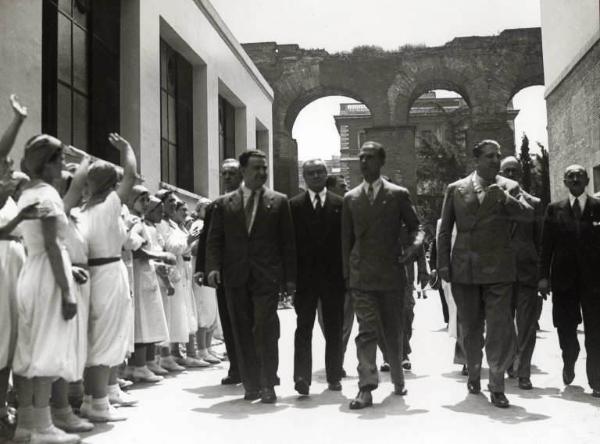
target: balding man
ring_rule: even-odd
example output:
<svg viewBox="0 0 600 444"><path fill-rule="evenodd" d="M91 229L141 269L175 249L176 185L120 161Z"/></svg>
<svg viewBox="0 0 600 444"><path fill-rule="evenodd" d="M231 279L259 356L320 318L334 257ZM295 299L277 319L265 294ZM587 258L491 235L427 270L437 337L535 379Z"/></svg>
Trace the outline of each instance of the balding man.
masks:
<svg viewBox="0 0 600 444"><path fill-rule="evenodd" d="M543 211L540 199L521 189L521 196L534 210L534 220L527 222L515 222L511 228L511 244L516 255L517 265L516 281L513 286L513 314L515 318L517 330L517 350L512 366L509 370L509 375L518 378L518 387L524 390L529 390L533 388L530 378L531 374L531 360L536 341L536 328L543 300L537 296L537 290L540 240ZM502 160L499 174L520 184L523 174L521 163L512 155Z"/></svg>
<svg viewBox="0 0 600 444"><path fill-rule="evenodd" d="M557 330L563 361L563 382L567 385L571 383L575 376L574 368L580 349L577 337L577 325L583 320L585 333L586 363L587 377L594 397L600 397L600 225L600 199L587 195L586 190L589 180L585 167L578 165L570 165L564 172L564 184L569 190L568 198L549 204L544 217L540 267L540 280L538 285L540 292L545 293L552 287L553 321Z"/></svg>
<svg viewBox="0 0 600 444"><path fill-rule="evenodd" d="M297 291L293 306L297 314L297 327L295 335L294 374L295 390L302 395L308 395L312 372L312 334L318 302L322 305L323 327L326 344L325 355L326 376L329 390L341 391L341 384L343 356L342 333L345 286L342 273L341 248L341 216L343 199L326 188L327 172L325 163L319 159L305 161L303 165L303 175L308 191L299 194L290 200L290 204L296 239L297 253Z"/></svg>
<svg viewBox="0 0 600 444"><path fill-rule="evenodd" d="M476 168L472 174L448 186L444 200L438 242L438 271L440 278L452 284L452 291L457 307L458 322L460 326L467 360L468 376L467 389L472 394L479 394L481 390L480 379L484 344L489 368L489 380L488 387L491 393L491 401L494 406L504 408L510 405L504 393L504 375L513 360L515 345L515 331L511 314L512 288L516 278L516 258L511 246L511 230L514 222L533 219L533 210L522 197L518 183L498 175L500 164L500 145L494 140L484 140L475 145L473 152ZM458 234L452 246L451 241L454 224Z"/></svg>

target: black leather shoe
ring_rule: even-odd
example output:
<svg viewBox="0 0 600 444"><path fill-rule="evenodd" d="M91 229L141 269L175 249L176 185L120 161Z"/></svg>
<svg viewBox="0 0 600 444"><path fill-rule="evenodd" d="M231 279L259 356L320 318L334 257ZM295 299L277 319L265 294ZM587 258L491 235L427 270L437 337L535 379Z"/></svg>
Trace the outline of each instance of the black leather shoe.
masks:
<svg viewBox="0 0 600 444"><path fill-rule="evenodd" d="M309 385L307 381L301 378L296 381L295 386L295 390L301 395L308 395L309 393Z"/></svg>
<svg viewBox="0 0 600 444"><path fill-rule="evenodd" d="M476 381L468 381L467 386L468 390L470 394L478 394L481 392L481 388L480 381L478 380Z"/></svg>
<svg viewBox="0 0 600 444"><path fill-rule="evenodd" d="M593 390L592 395L592 397L599 398L600 398L600 390Z"/></svg>
<svg viewBox="0 0 600 444"><path fill-rule="evenodd" d="M356 410L361 409L372 406L372 396L370 391L366 390L360 390L355 398L350 402L349 407L352 410Z"/></svg>
<svg viewBox="0 0 600 444"><path fill-rule="evenodd" d="M277 397L275 392L273 388L269 387L270 388L262 388L260 396L262 404L263 403L272 404L276 402L277 401Z"/></svg>
<svg viewBox="0 0 600 444"><path fill-rule="evenodd" d="M406 358L402 361L402 365L403 369L407 370L411 370L411 363L409 359L407 358Z"/></svg>
<svg viewBox="0 0 600 444"><path fill-rule="evenodd" d="M223 385L236 385L240 383L241 383L241 379L242 378L229 375L225 376L227 377L222 378L221 383Z"/></svg>
<svg viewBox="0 0 600 444"><path fill-rule="evenodd" d="M380 371L383 372L390 372L390 367L389 363L385 362L380 366Z"/></svg>
<svg viewBox="0 0 600 444"><path fill-rule="evenodd" d="M394 394L399 396L403 396L407 394L407 390L404 385L395 385L394 388Z"/></svg>
<svg viewBox="0 0 600 444"><path fill-rule="evenodd" d="M257 390L249 390L251 391L246 391L246 392L244 396L244 400L250 401L254 401L260 398L261 396L259 391Z"/></svg>
<svg viewBox="0 0 600 444"><path fill-rule="evenodd" d="M519 377L518 380L518 385L520 389L525 390L531 390L533 387L529 377Z"/></svg>
<svg viewBox="0 0 600 444"><path fill-rule="evenodd" d="M504 393L502 392L491 392L491 403L495 406L501 408L508 408L509 406L509 402Z"/></svg>
<svg viewBox="0 0 600 444"><path fill-rule="evenodd" d="M342 385L340 381L338 381L334 382L328 383L328 389L331 391L341 391L342 389Z"/></svg>
<svg viewBox="0 0 600 444"><path fill-rule="evenodd" d="M468 376L468 370L466 365L463 365L461 370L461 374L464 376Z"/></svg>
<svg viewBox="0 0 600 444"><path fill-rule="evenodd" d="M565 385L568 385L572 383L574 379L575 375L575 368L574 370L575 363L569 364L565 363L563 369L563 381Z"/></svg>

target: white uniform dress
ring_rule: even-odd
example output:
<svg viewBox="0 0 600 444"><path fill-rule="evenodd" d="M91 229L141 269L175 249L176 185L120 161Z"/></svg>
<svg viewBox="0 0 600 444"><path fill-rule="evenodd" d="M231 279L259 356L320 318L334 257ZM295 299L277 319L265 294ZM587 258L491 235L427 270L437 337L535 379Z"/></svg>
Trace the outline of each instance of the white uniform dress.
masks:
<svg viewBox="0 0 600 444"><path fill-rule="evenodd" d="M68 381L74 381L80 378L77 369L76 351L77 343L77 319L64 320L62 313L62 292L56 281L46 249L40 219L21 222L21 229L27 253L27 257L18 279L17 290L18 331L13 366L13 373L27 378L38 377L60 377ZM70 258L64 244L68 221L63 209L63 203L57 191L51 185L41 182L25 190L19 200L18 206L22 208L36 202L40 203L39 207L49 210L48 217L56 218L57 239L61 249L66 274L72 291L73 287Z"/></svg>
<svg viewBox="0 0 600 444"><path fill-rule="evenodd" d="M197 309L198 327L210 330L215 330L218 325L218 308L216 294L216 289L205 285L199 287L193 279L192 286ZM199 219L193 224L192 229L203 229L204 221ZM192 270L196 269L197 254L192 260ZM198 254L204 254L204 252L198 252Z"/></svg>
<svg viewBox="0 0 600 444"><path fill-rule="evenodd" d="M174 222L162 220L157 228L165 243L165 250L174 254L177 258L177 262L171 275L171 282L175 289L175 293L171 296L163 297L163 300L169 333L169 340L173 343L184 343L188 342L190 333L192 333L192 326L191 317L195 318L195 312L190 311L192 306L190 300L192 300L190 285L185 282L187 275L186 266L182 256L189 248L187 244L187 236Z"/></svg>
<svg viewBox="0 0 600 444"><path fill-rule="evenodd" d="M18 277L25 260L25 251L21 242L17 240L0 240L0 369L11 366L17 331L16 293ZM4 226L17 216L19 211L13 198L9 197L0 211L0 227ZM18 225L10 234L16 238L22 235Z"/></svg>
<svg viewBox="0 0 600 444"><path fill-rule="evenodd" d="M144 258L133 258L134 286L135 328L135 343L147 344L167 341L169 337L161 292L156 272L154 263ZM144 222L139 222L142 236L145 241L149 251L157 251L162 250L161 246L151 238L150 231L154 231L155 235L156 230L153 226L149 226Z"/></svg>
<svg viewBox="0 0 600 444"><path fill-rule="evenodd" d="M90 306L88 354L87 366L103 365L112 367L123 363L129 349L131 333L132 303L129 286L127 269L121 258L121 249L128 236L121 215L121 200L113 190L103 202L82 211L82 224L84 235L88 242L90 259L120 258L119 260L98 266L90 266Z"/></svg>
<svg viewBox="0 0 600 444"><path fill-rule="evenodd" d="M74 282L74 287L77 303L77 351L76 355L77 365L77 373L81 380L87 362L88 344L88 328L90 304L90 284L89 280L81 284ZM87 269L88 253L88 245L86 240L82 233L81 224L81 216L79 208L71 209L71 215L65 237L65 245L69 254L72 264Z"/></svg>

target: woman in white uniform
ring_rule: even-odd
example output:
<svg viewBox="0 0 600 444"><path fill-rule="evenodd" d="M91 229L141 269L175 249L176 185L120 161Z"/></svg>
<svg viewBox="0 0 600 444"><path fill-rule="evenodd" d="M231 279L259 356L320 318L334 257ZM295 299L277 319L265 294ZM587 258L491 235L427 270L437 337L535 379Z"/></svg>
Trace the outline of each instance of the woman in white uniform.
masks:
<svg viewBox="0 0 600 444"><path fill-rule="evenodd" d="M117 171L113 165L99 160L90 166L88 173L87 183L89 198L81 212L83 231L89 247L90 293L90 309L87 364L84 401L81 408L82 415L94 422L116 421L126 419L110 405L108 398L110 369L117 366L125 360L129 345L131 312L132 308L127 270L121 258L121 249L128 236L121 215L121 206L126 200L135 182L136 174L136 159L132 148L129 143L117 134L113 133L109 135L109 142L120 150L124 169L123 179L117 187Z"/></svg>

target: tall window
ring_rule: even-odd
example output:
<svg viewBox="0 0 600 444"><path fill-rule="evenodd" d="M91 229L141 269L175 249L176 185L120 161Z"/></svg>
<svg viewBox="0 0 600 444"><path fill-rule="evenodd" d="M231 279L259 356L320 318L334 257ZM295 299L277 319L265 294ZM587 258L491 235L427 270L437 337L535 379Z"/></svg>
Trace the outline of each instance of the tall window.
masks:
<svg viewBox="0 0 600 444"><path fill-rule="evenodd" d="M160 53L160 71L161 111L161 179L165 182L192 191L193 186L193 68L191 64L165 42L161 40Z"/></svg>
<svg viewBox="0 0 600 444"><path fill-rule="evenodd" d="M119 60L120 0L104 0L98 3L87 0L44 0L42 31L42 131L55 135L64 142L111 161L119 162L119 153L107 143L107 133L119 130Z"/></svg>
<svg viewBox="0 0 600 444"><path fill-rule="evenodd" d="M228 158L235 158L235 108L225 99L219 95L219 143L220 157L221 161Z"/></svg>

